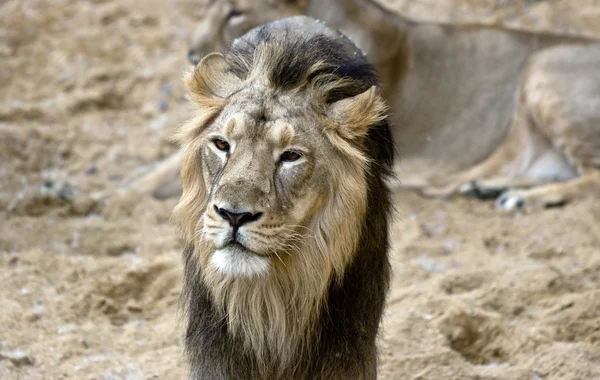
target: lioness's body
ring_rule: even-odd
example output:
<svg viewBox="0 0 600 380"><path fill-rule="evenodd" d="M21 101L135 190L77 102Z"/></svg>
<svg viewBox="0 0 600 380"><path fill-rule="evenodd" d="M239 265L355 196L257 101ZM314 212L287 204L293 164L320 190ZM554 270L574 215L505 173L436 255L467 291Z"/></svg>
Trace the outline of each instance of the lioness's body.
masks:
<svg viewBox="0 0 600 380"><path fill-rule="evenodd" d="M495 197L511 189L540 186L536 189L509 192L497 203L501 209L528 206L541 207L564 202L590 188L599 188L600 136L600 44L587 39L509 30L486 26L458 26L414 22L385 10L369 0L277 1L232 2L219 0L212 3L206 19L201 22L192 42L191 56L221 49L236 32L255 26L266 17L304 11L341 30L360 46L378 69L391 110L400 162L395 166L401 186L420 189L424 194L446 196L459 191L480 197ZM149 188L161 188L159 171L142 181ZM162 166L165 172L175 172L174 160ZM556 181L562 182L548 187L544 185ZM585 95L578 91L583 85ZM537 115L542 108L545 116Z"/></svg>
<svg viewBox="0 0 600 380"><path fill-rule="evenodd" d="M393 161L393 145L376 74L359 49L340 33L308 17L295 17L263 25L236 41L225 57L215 53L204 58L186 80L192 104L197 108L197 115L181 129L183 194L174 212L186 238L184 289L187 317L186 350L190 359L192 379L220 380L375 379L377 371L376 339L389 279L388 245L389 191L384 183Z"/></svg>

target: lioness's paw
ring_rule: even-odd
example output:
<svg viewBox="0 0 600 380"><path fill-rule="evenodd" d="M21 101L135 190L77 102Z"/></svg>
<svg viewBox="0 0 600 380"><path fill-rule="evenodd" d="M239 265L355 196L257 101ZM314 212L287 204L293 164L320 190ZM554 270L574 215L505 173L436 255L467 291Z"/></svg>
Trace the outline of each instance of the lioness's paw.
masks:
<svg viewBox="0 0 600 380"><path fill-rule="evenodd" d="M509 211L525 209L537 210L547 208L563 206L568 200L560 194L550 192L540 191L537 188L532 190L514 190L508 191L500 195L496 201L496 209L504 211Z"/></svg>
<svg viewBox="0 0 600 380"><path fill-rule="evenodd" d="M505 211L518 210L522 209L526 206L526 202L523 194L523 191L513 190L500 195L496 201L496 209Z"/></svg>
<svg viewBox="0 0 600 380"><path fill-rule="evenodd" d="M471 198L480 199L482 200L495 199L497 198L508 189L506 186L489 181L474 180L462 185L459 189L459 193L464 196Z"/></svg>

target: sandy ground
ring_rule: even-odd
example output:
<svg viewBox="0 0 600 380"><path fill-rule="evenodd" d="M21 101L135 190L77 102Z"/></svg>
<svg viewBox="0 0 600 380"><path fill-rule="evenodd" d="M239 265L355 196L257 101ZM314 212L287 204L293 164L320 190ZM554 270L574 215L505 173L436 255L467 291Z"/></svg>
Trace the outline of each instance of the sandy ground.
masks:
<svg viewBox="0 0 600 380"><path fill-rule="evenodd" d="M98 212L88 200L93 193L117 190L176 149L168 137L188 113L180 77L187 66L184 57L186 40L201 9L191 1L133 0L31 0L0 2L0 379L179 379L185 375L178 304L181 274L178 239L168 216L176 200L158 201L144 194L112 202ZM600 379L600 203L597 197L555 209L525 214L498 214L492 204L458 198L451 201L428 200L408 192L395 194L397 212L392 234L394 275L381 342L381 379ZM573 24L574 31L594 32L585 25L600 25L598 16L595 23ZM428 13L418 9L417 15L438 15L441 20L455 13ZM599 8L589 8L587 15L599 15ZM463 1L465 9L478 2ZM458 7L459 0L444 2Z"/></svg>

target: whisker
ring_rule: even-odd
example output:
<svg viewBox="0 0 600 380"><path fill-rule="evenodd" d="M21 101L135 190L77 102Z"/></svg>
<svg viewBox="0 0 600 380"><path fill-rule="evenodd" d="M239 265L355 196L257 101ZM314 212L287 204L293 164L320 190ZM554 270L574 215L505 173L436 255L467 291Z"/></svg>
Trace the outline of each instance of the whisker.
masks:
<svg viewBox="0 0 600 380"><path fill-rule="evenodd" d="M218 233L216 232L203 230L199 230L194 236L195 239L205 237L214 237L218 235Z"/></svg>
<svg viewBox="0 0 600 380"><path fill-rule="evenodd" d="M205 227L214 228L221 228L222 226L223 225L218 225L205 223L204 225Z"/></svg>
<svg viewBox="0 0 600 380"><path fill-rule="evenodd" d="M309 228L305 226L293 224L289 224L285 225L281 225L281 228L288 228L289 230L290 226L292 228L302 228L304 229L312 232L313 231Z"/></svg>
<svg viewBox="0 0 600 380"><path fill-rule="evenodd" d="M263 232L258 231L251 229L246 229L246 232L249 233L255 234L262 237L271 237L276 236L276 234L272 234L270 235Z"/></svg>
<svg viewBox="0 0 600 380"><path fill-rule="evenodd" d="M282 226L281 229L285 231L292 231L299 234L299 232L296 231L296 228L301 228L307 231L308 231L308 233L303 231L304 232L300 232L300 233L305 234L311 235L314 232L309 228L304 226L298 225L288 225L286 226Z"/></svg>
<svg viewBox="0 0 600 380"><path fill-rule="evenodd" d="M267 246L269 246L273 243L270 240L264 239L258 235L254 232L252 233L246 232L246 235L248 238L256 240L263 244Z"/></svg>
<svg viewBox="0 0 600 380"><path fill-rule="evenodd" d="M271 248L269 248L272 253L274 253L279 260L284 266L285 267L287 268L287 266L283 261L279 255L276 251L275 249Z"/></svg>
<svg viewBox="0 0 600 380"><path fill-rule="evenodd" d="M301 252L301 249L296 244L292 243L286 243L284 247L286 250L290 250L295 253L297 253ZM289 252L288 254L290 254Z"/></svg>
<svg viewBox="0 0 600 380"><path fill-rule="evenodd" d="M208 213L205 213L204 215L205 219L209 219L213 221L217 221L218 222L219 220L215 218L212 214Z"/></svg>

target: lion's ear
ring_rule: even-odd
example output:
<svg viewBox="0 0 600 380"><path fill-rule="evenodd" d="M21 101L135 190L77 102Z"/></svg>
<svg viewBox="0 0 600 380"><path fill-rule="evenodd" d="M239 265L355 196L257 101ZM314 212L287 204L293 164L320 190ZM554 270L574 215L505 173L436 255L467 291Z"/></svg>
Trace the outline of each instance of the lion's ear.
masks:
<svg viewBox="0 0 600 380"><path fill-rule="evenodd" d="M326 111L327 117L336 122L337 126L337 133L344 139L351 140L366 135L370 127L374 126L386 117L387 106L385 101L380 94L378 90L374 85L367 90L353 97L342 99L330 105Z"/></svg>
<svg viewBox="0 0 600 380"><path fill-rule="evenodd" d="M202 106L210 106L216 103L220 103L240 87L242 80L230 71L227 63L224 57L221 53L211 53L202 59L196 66L193 71L186 76L185 81L191 100Z"/></svg>

